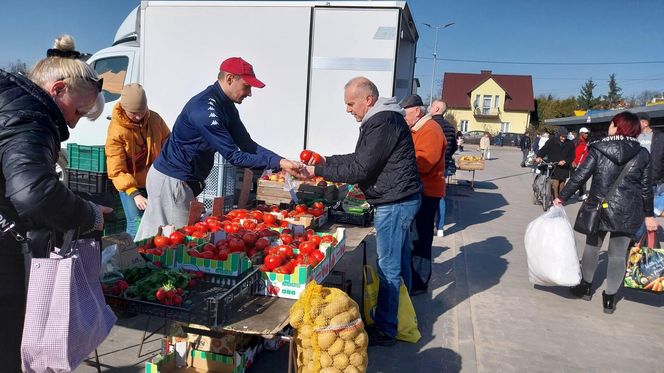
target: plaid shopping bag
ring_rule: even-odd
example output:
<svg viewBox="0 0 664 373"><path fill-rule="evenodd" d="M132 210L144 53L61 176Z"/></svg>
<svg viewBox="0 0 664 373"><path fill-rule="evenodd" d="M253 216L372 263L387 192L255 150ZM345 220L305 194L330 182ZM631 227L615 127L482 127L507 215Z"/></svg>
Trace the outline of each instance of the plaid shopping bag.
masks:
<svg viewBox="0 0 664 373"><path fill-rule="evenodd" d="M643 238L630 249L627 261L627 265L626 274L624 280L624 286L627 288L632 288L651 292L660 293L664 291L664 249L660 248L655 238L656 232L647 232L647 246L642 245Z"/></svg>
<svg viewBox="0 0 664 373"><path fill-rule="evenodd" d="M99 279L100 265L100 249L97 241L90 239L72 241L73 232L68 232L65 236L65 242L58 253L51 253L50 258L31 259L24 329L21 347L23 372L68 372L74 369L102 343L117 320L110 308L106 304Z"/></svg>

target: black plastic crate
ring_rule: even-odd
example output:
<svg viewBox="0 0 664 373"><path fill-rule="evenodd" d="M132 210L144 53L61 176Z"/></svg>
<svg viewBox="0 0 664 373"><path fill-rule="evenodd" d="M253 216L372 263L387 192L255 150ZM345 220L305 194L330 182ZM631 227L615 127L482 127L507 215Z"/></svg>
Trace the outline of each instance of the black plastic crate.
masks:
<svg viewBox="0 0 664 373"><path fill-rule="evenodd" d="M93 194L110 194L117 193L112 182L108 177L108 173L101 173L86 171L71 169L65 169L65 177L64 179L67 187L73 191L80 192L85 192Z"/></svg>
<svg viewBox="0 0 664 373"><path fill-rule="evenodd" d="M333 218L335 223L343 224L347 224L367 227L371 225L373 221L373 210L368 211L363 213L352 213L346 212L342 210L330 209L330 216Z"/></svg>
<svg viewBox="0 0 664 373"><path fill-rule="evenodd" d="M105 294L107 302L117 313L132 314L142 314L159 317L175 321L198 324L210 327L226 324L232 313L235 312L255 294L262 281L262 274L256 266L240 276L226 276L207 274L201 280L197 288L193 289L187 299L192 301L185 306L171 306L148 301L129 299L111 295Z"/></svg>

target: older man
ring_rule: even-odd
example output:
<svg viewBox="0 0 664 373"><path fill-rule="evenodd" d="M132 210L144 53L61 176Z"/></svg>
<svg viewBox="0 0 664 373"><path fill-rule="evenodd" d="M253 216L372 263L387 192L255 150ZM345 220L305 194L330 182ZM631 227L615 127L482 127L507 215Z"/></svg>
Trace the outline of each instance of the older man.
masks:
<svg viewBox="0 0 664 373"><path fill-rule="evenodd" d="M457 134L455 129L444 117L445 112L447 111L447 104L441 100L434 100L429 109L429 113L434 121L438 122L444 133L447 146L444 152L445 156L444 175L446 177L455 174L456 166L453 155L457 150L458 146L457 139ZM435 226L437 229L437 236L441 237L444 236L444 230L446 210L446 185L443 189L443 195L440 199L438 210L435 221Z"/></svg>
<svg viewBox="0 0 664 373"><path fill-rule="evenodd" d="M219 152L221 156L235 167L281 169L298 176L301 165L288 160L261 146L254 142L241 120L235 104L241 104L246 97L251 97L252 87L262 88L266 85L256 78L252 65L239 57L231 57L221 63L217 81L189 100L176 120L171 135L148 173L146 184L149 201L137 233L136 241L156 234L159 225L172 224L179 227L187 224L190 203L204 188L204 183L213 166L215 152Z"/></svg>
<svg viewBox="0 0 664 373"><path fill-rule="evenodd" d="M403 99L400 104L405 109L405 119L410 129L413 140L418 170L423 187L420 209L415 218L418 237L413 243L412 262L412 286L411 295L417 295L427 292L429 280L431 275L431 252L433 236L432 228L435 216L445 189L444 166L447 141L443 130L430 115L426 115L421 98L417 95L411 95Z"/></svg>
<svg viewBox="0 0 664 373"><path fill-rule="evenodd" d="M402 278L409 290L411 281L409 229L420 206L421 185L418 174L413 143L409 129L404 119L404 112L394 98L379 98L377 86L365 77L356 77L346 84L344 94L346 109L360 124L360 133L354 153L325 157L321 165L306 167L311 176L321 176L330 181L358 184L369 202L376 207L374 223L376 231L376 241L380 282L377 306L374 319L376 328L370 330L370 345L390 346L394 344L397 333L397 318L399 302L399 291Z"/></svg>

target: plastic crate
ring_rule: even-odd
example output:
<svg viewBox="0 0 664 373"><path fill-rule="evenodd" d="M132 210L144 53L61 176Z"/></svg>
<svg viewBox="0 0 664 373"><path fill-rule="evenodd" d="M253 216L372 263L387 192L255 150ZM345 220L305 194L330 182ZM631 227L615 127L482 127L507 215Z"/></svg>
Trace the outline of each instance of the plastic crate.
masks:
<svg viewBox="0 0 664 373"><path fill-rule="evenodd" d="M197 199L204 204L206 211L211 211L213 206L214 196L207 196L200 194ZM224 201L224 213L228 212L233 209L234 203L234 195L230 195L223 197Z"/></svg>
<svg viewBox="0 0 664 373"><path fill-rule="evenodd" d="M235 195L236 177L237 169L225 160L217 153L215 155L215 162L205 182L205 188L200 194L208 197L208 198L221 196L222 197Z"/></svg>
<svg viewBox="0 0 664 373"><path fill-rule="evenodd" d="M72 169L87 171L103 173L107 172L105 150L103 145L90 146L74 144L67 144L67 151L69 164L68 167Z"/></svg>
<svg viewBox="0 0 664 373"><path fill-rule="evenodd" d="M333 218L335 223L343 224L347 224L367 227L371 225L373 220L373 212L372 210L365 212L361 214L357 213L351 213L340 210L331 209L330 213Z"/></svg>
<svg viewBox="0 0 664 373"><path fill-rule="evenodd" d="M103 235L104 236L106 236L118 233L125 232L126 230L126 220L123 215L123 218L118 220L114 222L105 222L104 226Z"/></svg>
<svg viewBox="0 0 664 373"><path fill-rule="evenodd" d="M67 187L73 191L81 192L85 192L93 194L108 194L117 193L111 181L106 173L100 173L66 168L65 171L65 180Z"/></svg>

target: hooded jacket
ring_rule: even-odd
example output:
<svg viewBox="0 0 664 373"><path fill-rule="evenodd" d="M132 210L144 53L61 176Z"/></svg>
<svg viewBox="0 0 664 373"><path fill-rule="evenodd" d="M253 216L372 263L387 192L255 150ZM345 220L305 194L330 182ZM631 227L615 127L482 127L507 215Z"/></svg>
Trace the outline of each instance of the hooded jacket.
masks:
<svg viewBox="0 0 664 373"><path fill-rule="evenodd" d="M63 115L53 100L39 87L24 77L0 70L0 154L2 167L0 181L0 212L3 216L16 222L17 230L24 234L28 231L50 231L63 232L78 227L82 233L91 230L95 222L95 212L92 204L77 196L60 181L55 169L61 147L60 142L69 138L69 131ZM18 249L19 245L14 239L7 236L0 236L0 255L9 255L8 250Z"/></svg>
<svg viewBox="0 0 664 373"><path fill-rule="evenodd" d="M140 124L135 124L129 119L119 103L114 106L111 121L109 125L105 148L105 152L107 160L108 177L112 180L114 185L117 190L131 195L138 188L144 188L148 170L160 152L170 133L169 129L161 117L155 111L149 110Z"/></svg>
<svg viewBox="0 0 664 373"><path fill-rule="evenodd" d="M379 98L376 103L365 115L360 126L360 132L354 153L343 155L337 155L326 157L326 164L315 166L315 175L321 176L330 181L343 182L359 185L370 204L377 205L395 202L421 192L422 188L418 173L413 142L408 126L404 118L404 111L397 103L395 98Z"/></svg>
<svg viewBox="0 0 664 373"><path fill-rule="evenodd" d="M614 193L607 198L608 208L602 209L599 227L599 231L618 232L633 234L640 227L646 217L653 217L653 194L651 184L651 164L649 152L640 146L639 142L634 138L619 136L609 136L600 141L594 142L589 145L589 153L560 193L560 198L565 202L584 183L592 176L593 179L588 199L584 202L596 207L607 195L613 184L618 178L623 168L632 158L636 157L634 162L616 188Z"/></svg>

